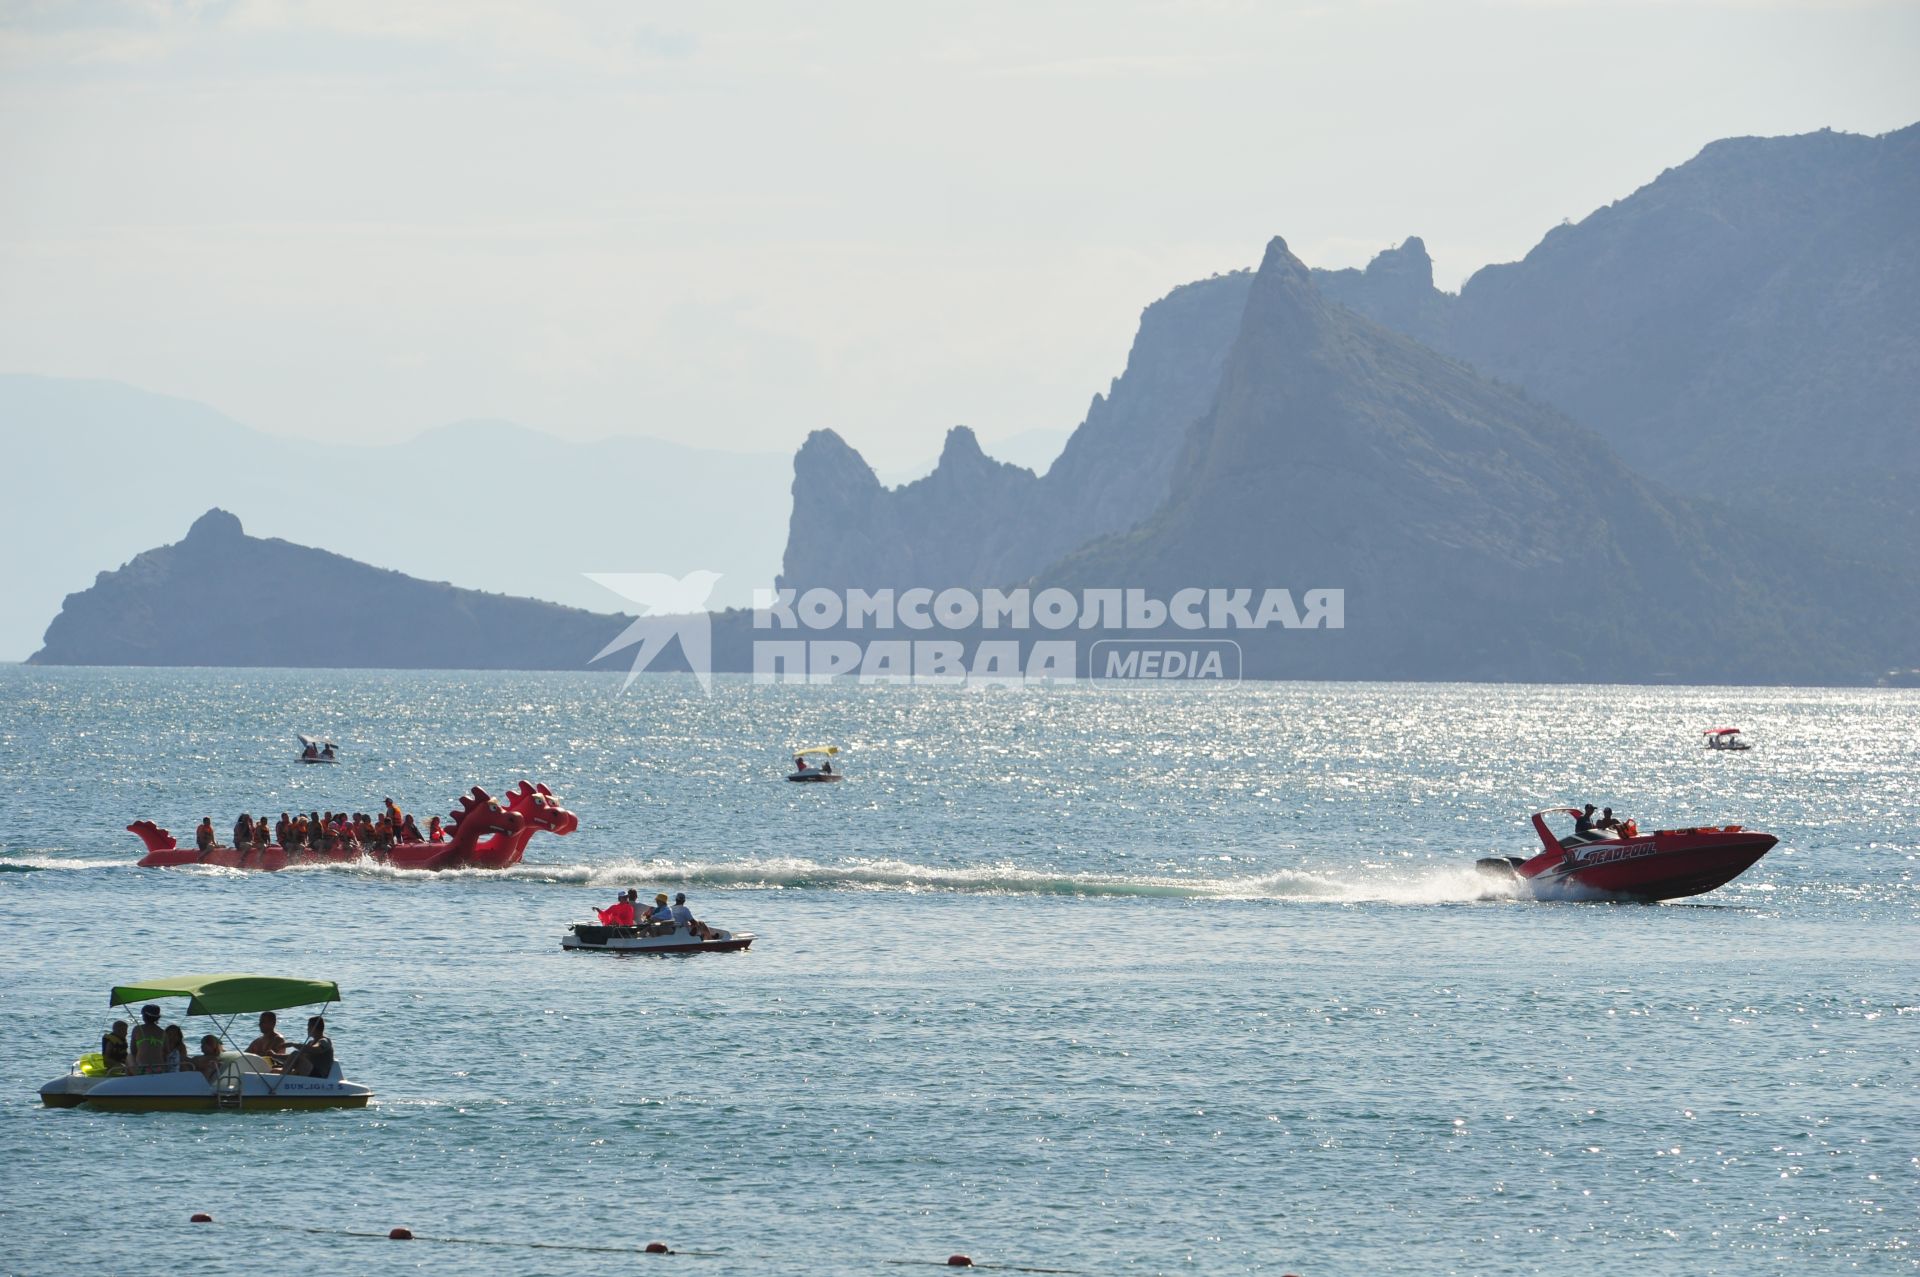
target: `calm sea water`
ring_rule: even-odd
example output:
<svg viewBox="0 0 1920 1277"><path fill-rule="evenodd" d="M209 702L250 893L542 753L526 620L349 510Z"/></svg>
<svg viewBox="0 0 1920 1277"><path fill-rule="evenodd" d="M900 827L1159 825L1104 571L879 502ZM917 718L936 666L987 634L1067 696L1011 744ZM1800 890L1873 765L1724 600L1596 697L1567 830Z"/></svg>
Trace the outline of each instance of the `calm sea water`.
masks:
<svg viewBox="0 0 1920 1277"><path fill-rule="evenodd" d="M185 1267L202 1274L370 1268L595 1273L656 1238L686 1252L660 1271L849 1272L946 1259L1089 1273L1910 1273L1920 1269L1920 694L1882 691L1343 685L980 693L933 689L771 688L596 676L27 669L0 667L0 923L6 936L0 1063L0 1270L40 1273ZM41 1109L34 1090L98 1040L115 980L222 968L335 977L345 996L328 1014L346 1071L379 1094L363 1113L118 1116ZM582 819L575 836L537 838L516 873L421 875L339 867L274 875L138 870L128 820L149 816L185 835L200 815L401 804L439 813L470 783L502 788L523 776L546 781ZM1742 880L1697 901L1657 906L1523 903L1488 892L1467 867L1475 856L1527 850L1529 809L1574 799L1608 803L1648 824L1739 823L1776 832L1782 844ZM750 954L620 960L559 951L564 926L626 886L687 891L701 916L760 935ZM793 745L842 744L847 784L793 787L778 779ZM296 730L340 741L342 766L293 765ZM1708 754L1697 732L1728 721L1749 729L1751 753Z"/></svg>

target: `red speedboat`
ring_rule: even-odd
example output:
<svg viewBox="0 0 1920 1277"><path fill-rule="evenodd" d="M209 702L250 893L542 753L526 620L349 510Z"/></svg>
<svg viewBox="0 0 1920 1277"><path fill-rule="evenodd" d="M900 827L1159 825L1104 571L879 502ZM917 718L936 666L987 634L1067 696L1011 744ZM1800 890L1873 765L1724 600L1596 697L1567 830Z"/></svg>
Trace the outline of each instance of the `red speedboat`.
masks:
<svg viewBox="0 0 1920 1277"><path fill-rule="evenodd" d="M1555 837L1545 821L1548 815L1580 816L1578 809L1549 809L1532 814L1532 824L1545 850L1531 858L1493 856L1476 863L1485 872L1522 883L1537 898L1570 899L1604 897L1657 901L1701 894L1727 883L1761 859L1779 841L1773 836L1736 825L1695 827L1642 833L1630 823L1623 829Z"/></svg>
<svg viewBox="0 0 1920 1277"><path fill-rule="evenodd" d="M248 870L278 870L297 865L369 859L398 868L434 871L461 868L501 869L519 863L526 846L536 832L570 835L578 826L577 818L558 803L547 786L524 781L501 802L477 786L460 800L461 810L450 813L447 837L438 842L402 842L385 849L366 849L351 841L326 848L271 845L242 848L217 846L205 851L179 847L171 834L148 819L127 826L146 843L147 853L138 863L140 867L174 867L203 864Z"/></svg>

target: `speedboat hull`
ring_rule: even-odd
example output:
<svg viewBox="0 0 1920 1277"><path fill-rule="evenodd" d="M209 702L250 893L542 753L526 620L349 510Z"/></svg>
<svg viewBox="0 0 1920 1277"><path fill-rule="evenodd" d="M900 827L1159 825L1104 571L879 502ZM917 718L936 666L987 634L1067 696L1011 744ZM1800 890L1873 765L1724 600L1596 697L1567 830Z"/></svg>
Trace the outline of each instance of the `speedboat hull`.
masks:
<svg viewBox="0 0 1920 1277"><path fill-rule="evenodd" d="M1563 845L1547 831L1538 815L1534 823L1551 848L1530 859L1495 858L1478 862L1483 871L1515 880L1536 898L1557 899L1602 897L1652 901L1682 898L1713 891L1745 872L1778 843L1775 836L1734 826L1664 830L1630 837L1604 836Z"/></svg>
<svg viewBox="0 0 1920 1277"><path fill-rule="evenodd" d="M695 937L683 927L676 927L670 932L647 934L644 928L579 923L573 925L561 941L561 947L566 950L631 954L682 954L741 951L748 949L756 937L751 933L716 932L706 939Z"/></svg>

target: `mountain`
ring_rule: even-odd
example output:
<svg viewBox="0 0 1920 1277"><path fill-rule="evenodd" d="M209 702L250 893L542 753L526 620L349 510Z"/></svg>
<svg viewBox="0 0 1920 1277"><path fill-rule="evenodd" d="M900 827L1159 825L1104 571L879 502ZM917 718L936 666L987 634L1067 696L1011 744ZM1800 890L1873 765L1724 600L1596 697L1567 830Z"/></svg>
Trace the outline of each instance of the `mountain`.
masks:
<svg viewBox="0 0 1920 1277"><path fill-rule="evenodd" d="M896 488L886 488L863 459L832 430L811 434L794 460L793 503L781 585L873 588L890 585L997 585L1023 579L1092 537L1133 526L1162 504L1187 427L1207 410L1252 276L1243 271L1182 286L1145 309L1124 373L1091 403L1086 417L1044 475L987 457L970 428L949 431L940 460L929 476Z"/></svg>
<svg viewBox="0 0 1920 1277"><path fill-rule="evenodd" d="M630 435L592 442L568 441L503 421L470 421L439 427L398 443L365 445L285 438L253 430L200 403L147 393L118 383L0 375L0 434L29 445L20 464L32 481L15 483L0 510L0 535L8 545L35 548L1 564L0 659L31 652L64 594L85 584L103 563L119 563L175 534L183 518L218 503L262 535L326 544L337 552L436 578L589 608L618 608L622 600L582 575L587 571L720 572L715 604L742 604L774 578L786 519L790 461L776 454L735 454Z"/></svg>
<svg viewBox="0 0 1920 1277"><path fill-rule="evenodd" d="M1455 295L1436 289L1425 243L1413 237L1360 270L1312 272L1326 297L1512 385L1598 432L1633 469L1684 494L1717 499L1748 521L1797 525L1808 538L1898 565L1920 538L1920 289L1920 124L1877 138L1832 133L1724 140L1583 221L1555 228L1522 261L1483 268ZM941 467L920 481L889 490L838 437L815 436L796 459L784 585L983 585L1022 581L1077 545L1137 525L1161 504L1188 427L1212 406L1224 362L1237 334L1251 276L1241 273L1183 286L1146 310L1124 375L1093 406L1051 470L1037 480L983 461L970 437L950 437Z"/></svg>
<svg viewBox="0 0 1920 1277"><path fill-rule="evenodd" d="M1717 496L1753 516L1783 513L1833 540L1904 559L1920 536L1920 299L1920 124L1878 137L1833 133L1721 140L1613 205L1551 231L1522 261L1483 268L1454 296L1434 290L1424 247L1417 239L1381 255L1365 271L1327 272L1320 281L1330 296L1381 323L1524 388L1598 431L1636 468L1684 492Z"/></svg>
<svg viewBox="0 0 1920 1277"><path fill-rule="evenodd" d="M56 665L166 665L370 668L581 669L630 619L420 580L288 541L247 536L238 517L216 507L196 519L182 541L140 554L115 571L101 572L92 587L68 596L30 663Z"/></svg>
<svg viewBox="0 0 1920 1277"><path fill-rule="evenodd" d="M1855 681L1898 662L1920 609L1914 581L1835 558L1706 503L1685 500L1634 474L1601 439L1551 408L1326 299L1308 269L1276 238L1252 283L1212 410L1188 434L1164 508L1140 527L1096 541L1040 574L1040 583L1081 588L1136 586L1165 597L1180 587L1343 588L1346 628L1246 635L1248 672L1265 676L1637 680L1673 675L1688 681Z"/></svg>

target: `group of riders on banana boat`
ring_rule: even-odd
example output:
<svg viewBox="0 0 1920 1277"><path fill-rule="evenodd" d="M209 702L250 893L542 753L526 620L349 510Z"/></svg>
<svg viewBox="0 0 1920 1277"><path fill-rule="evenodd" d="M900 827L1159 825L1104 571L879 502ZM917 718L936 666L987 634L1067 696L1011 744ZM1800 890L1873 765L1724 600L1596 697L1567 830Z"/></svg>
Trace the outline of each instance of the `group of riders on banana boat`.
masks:
<svg viewBox="0 0 1920 1277"><path fill-rule="evenodd" d="M289 850L307 848L324 851L357 847L390 848L397 844L440 843L449 836L439 817L431 817L424 832L411 814L405 813L388 797L379 816L341 812L281 813L277 821L242 813L233 825L231 846L237 849L260 848L277 844ZM210 817L203 817L195 833L197 849L204 852L220 845Z"/></svg>

